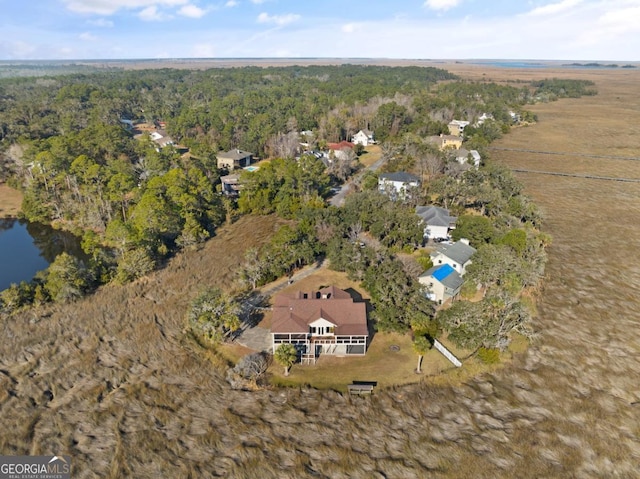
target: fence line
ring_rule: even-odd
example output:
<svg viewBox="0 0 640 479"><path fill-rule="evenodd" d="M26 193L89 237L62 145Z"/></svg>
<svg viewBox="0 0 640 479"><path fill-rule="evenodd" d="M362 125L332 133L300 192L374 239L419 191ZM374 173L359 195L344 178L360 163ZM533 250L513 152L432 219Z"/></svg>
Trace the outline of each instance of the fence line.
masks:
<svg viewBox="0 0 640 479"><path fill-rule="evenodd" d="M452 363L457 367L461 367L462 363L443 345L438 341L434 339L434 347L441 353Z"/></svg>

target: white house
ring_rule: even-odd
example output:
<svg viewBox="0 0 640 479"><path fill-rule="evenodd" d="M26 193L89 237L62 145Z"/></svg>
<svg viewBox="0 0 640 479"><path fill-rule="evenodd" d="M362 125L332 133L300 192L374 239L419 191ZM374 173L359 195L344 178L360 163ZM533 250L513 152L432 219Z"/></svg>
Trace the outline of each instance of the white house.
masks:
<svg viewBox="0 0 640 479"><path fill-rule="evenodd" d="M483 114L479 116L474 126L478 126L482 125L485 121L489 120L493 120L494 118L492 114L482 113Z"/></svg>
<svg viewBox="0 0 640 479"><path fill-rule="evenodd" d="M467 267L472 263L471 258L476 251L476 249L470 246L466 239L462 239L452 244L441 244L429 255L435 267L444 264L448 264L457 272L462 276L464 276Z"/></svg>
<svg viewBox="0 0 640 479"><path fill-rule="evenodd" d="M369 130L365 129L361 130L352 137L352 143L367 146L375 143L374 137L374 133Z"/></svg>
<svg viewBox="0 0 640 479"><path fill-rule="evenodd" d="M458 137L463 136L465 127L471 123L469 121L457 120L452 120L448 125L449 130L450 134Z"/></svg>
<svg viewBox="0 0 640 479"><path fill-rule="evenodd" d="M280 344L291 343L301 352L302 362L313 363L319 355L365 355L367 346L368 332L365 302L354 302L349 293L333 286L314 292L305 292L299 291L291 295L280 294L274 298L273 316L271 323L272 347L274 352Z"/></svg>
<svg viewBox="0 0 640 479"><path fill-rule="evenodd" d="M404 172L396 172L392 173L383 173L379 175L378 182L378 187L379 191L387 195L392 199L404 199L411 196L412 190L419 188L420 184L419 178L411 174Z"/></svg>
<svg viewBox="0 0 640 479"><path fill-rule="evenodd" d="M456 151L456 156L455 158L458 163L463 164L467 163L468 164L473 164L474 168L479 168L481 161L481 156L477 150L466 150L465 148L461 148Z"/></svg>
<svg viewBox="0 0 640 479"><path fill-rule="evenodd" d="M158 148L163 148L169 145L174 145L175 143L173 139L163 130L155 130L150 133L151 138L158 146Z"/></svg>
<svg viewBox="0 0 640 479"><path fill-rule="evenodd" d="M448 263L434 266L423 273L418 278L419 283L426 287L426 294L427 298L439 304L441 304L451 298L456 298L459 294L463 283L463 279L460 274L456 271Z"/></svg>
<svg viewBox="0 0 640 479"><path fill-rule="evenodd" d="M448 239L450 230L455 229L457 218L458 217L450 216L449 211L447 209L432 205L430 206L416 206L416 214L421 218L424 229L424 237L427 239Z"/></svg>

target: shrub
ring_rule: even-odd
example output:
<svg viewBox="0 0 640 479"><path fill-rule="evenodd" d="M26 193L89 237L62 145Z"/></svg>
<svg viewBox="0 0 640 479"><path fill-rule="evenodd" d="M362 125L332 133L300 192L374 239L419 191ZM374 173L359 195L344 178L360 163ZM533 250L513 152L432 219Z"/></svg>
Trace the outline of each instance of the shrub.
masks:
<svg viewBox="0 0 640 479"><path fill-rule="evenodd" d="M480 347L477 354L479 359L486 364L495 364L500 362L500 354L498 349L494 348L490 348Z"/></svg>

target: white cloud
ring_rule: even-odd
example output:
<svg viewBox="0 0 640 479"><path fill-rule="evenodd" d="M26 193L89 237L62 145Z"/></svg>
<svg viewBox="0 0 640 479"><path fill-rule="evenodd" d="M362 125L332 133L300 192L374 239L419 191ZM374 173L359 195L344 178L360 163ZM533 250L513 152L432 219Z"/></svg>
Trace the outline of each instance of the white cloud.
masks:
<svg viewBox="0 0 640 479"><path fill-rule="evenodd" d="M15 41L8 41L6 42L0 41L0 53L2 56L2 58L17 59L30 58L35 51L36 53L36 47L29 43L22 41L19 40Z"/></svg>
<svg viewBox="0 0 640 479"><path fill-rule="evenodd" d="M235 0L228 0L225 4L226 7L234 7L239 5L239 2Z"/></svg>
<svg viewBox="0 0 640 479"><path fill-rule="evenodd" d="M122 9L134 9L143 8L146 10L149 8L157 8L159 6L178 6L187 4L190 0L63 0L66 4L68 9L75 12L82 13L105 15L111 15Z"/></svg>
<svg viewBox="0 0 640 479"><path fill-rule="evenodd" d="M192 4L182 6L177 13L183 16L194 18L200 18L204 16L207 12L203 9L197 6Z"/></svg>
<svg viewBox="0 0 640 479"><path fill-rule="evenodd" d="M153 5L141 10L138 14L139 18L144 21L162 21L168 19L169 17L163 13L158 10L157 6Z"/></svg>
<svg viewBox="0 0 640 479"><path fill-rule="evenodd" d="M424 5L424 6L434 10L440 10L444 11L455 7L461 3L461 0L427 0Z"/></svg>
<svg viewBox="0 0 640 479"><path fill-rule="evenodd" d="M265 3L266 0L251 0L252 3L257 5L260 4Z"/></svg>
<svg viewBox="0 0 640 479"><path fill-rule="evenodd" d="M266 23L275 24L281 26L294 22L300 19L300 15L296 14L272 15L263 12L259 15L257 19L258 23Z"/></svg>
<svg viewBox="0 0 640 479"><path fill-rule="evenodd" d="M216 55L216 49L213 44L207 43L200 43L202 44L197 44L193 46L192 51L194 57L199 58L214 58Z"/></svg>
<svg viewBox="0 0 640 479"><path fill-rule="evenodd" d="M79 39L83 41L96 41L98 38L90 33L91 32L84 32L79 35Z"/></svg>
<svg viewBox="0 0 640 479"><path fill-rule="evenodd" d="M602 49L603 46L609 44L619 44L629 48L639 49L640 45L637 39L640 38L640 24L637 20L640 16L640 5L617 9L608 9L601 14L595 21L581 32L574 43L576 47L589 48L589 49L598 48ZM623 36L628 36L634 40L629 41L624 41Z"/></svg>
<svg viewBox="0 0 640 479"><path fill-rule="evenodd" d="M562 1L555 3L550 4L535 8L526 15L535 16L550 15L554 15L570 9L580 4L584 0L562 0Z"/></svg>
<svg viewBox="0 0 640 479"><path fill-rule="evenodd" d="M633 7L625 8L618 10L608 10L603 16L599 18L598 23L620 33L631 30L637 30L640 26L638 20L640 17L640 5Z"/></svg>
<svg viewBox="0 0 640 479"><path fill-rule="evenodd" d="M89 20L88 23L93 26L97 27L106 28L112 28L114 25L113 21L102 18L94 20Z"/></svg>
<svg viewBox="0 0 640 479"><path fill-rule="evenodd" d="M349 24L345 24L341 27L341 31L344 33L352 33L356 31L359 27L357 24L353 23L347 23Z"/></svg>

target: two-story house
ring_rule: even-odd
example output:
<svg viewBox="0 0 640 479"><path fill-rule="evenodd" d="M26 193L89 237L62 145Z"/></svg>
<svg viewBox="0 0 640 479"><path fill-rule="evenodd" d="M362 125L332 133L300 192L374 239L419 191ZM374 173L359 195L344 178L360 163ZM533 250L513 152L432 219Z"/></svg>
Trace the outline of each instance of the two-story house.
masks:
<svg viewBox="0 0 640 479"><path fill-rule="evenodd" d="M241 168L250 166L253 156L253 154L239 149L234 149L227 152L221 152L216 155L218 168L231 170L237 168Z"/></svg>
<svg viewBox="0 0 640 479"><path fill-rule="evenodd" d="M379 191L388 195L392 200L401 199L405 199L411 197L413 190L419 188L420 184L419 178L406 172L396 172L392 173L383 173L378 176L378 187Z"/></svg>
<svg viewBox="0 0 640 479"><path fill-rule="evenodd" d="M449 132L452 135L460 137L463 136L465 127L471 123L469 121L457 120L454 119L448 124Z"/></svg>
<svg viewBox="0 0 640 479"><path fill-rule="evenodd" d="M459 149L462 145L462 138L458 136L452 135L448 135L440 134L440 135L428 137L428 140L436 145L440 150L451 149Z"/></svg>
<svg viewBox="0 0 640 479"><path fill-rule="evenodd" d="M463 239L453 244L440 244L430 256L433 264L433 266L418 277L418 281L426 288L426 297L440 305L450 299L455 299L460 293L463 283L463 277L467 268L471 263L471 258L476 250L469 245L467 240Z"/></svg>
<svg viewBox="0 0 640 479"><path fill-rule="evenodd" d="M440 264L434 266L423 273L418 278L419 283L426 287L426 297L440 305L450 299L454 299L459 295L463 282L463 277L448 264Z"/></svg>
<svg viewBox="0 0 640 479"><path fill-rule="evenodd" d="M300 351L302 363L314 363L319 355L365 355L367 347L368 331L365 302L354 302L349 293L333 286L318 291L308 292L298 291L292 295L280 294L274 298L273 314L271 324L272 346L274 352L280 344L291 343Z"/></svg>
<svg viewBox="0 0 640 479"><path fill-rule="evenodd" d="M352 138L352 144L359 144L365 146L372 145L370 144L375 144L374 135L372 131L367 129L363 129L356 133Z"/></svg>
<svg viewBox="0 0 640 479"><path fill-rule="evenodd" d="M436 247L435 251L430 254L430 257L434 266L445 264L449 264L452 268L462 276L464 276L466 269L471 263L471 258L476 251L476 249L470 246L467 239L462 239L452 244L441 244Z"/></svg>
<svg viewBox="0 0 640 479"><path fill-rule="evenodd" d="M477 150L468 150L464 148L461 148L454 153L456 153L455 158L458 163L462 164L466 164L473 165L476 169L479 168L481 161L481 156Z"/></svg>
<svg viewBox="0 0 640 479"><path fill-rule="evenodd" d="M429 206L416 206L416 215L420 217L421 219L424 230L424 238L428 240L439 239L448 239L450 231L455 228L457 219L457 217L449 215L449 210L441 207L431 205Z"/></svg>

